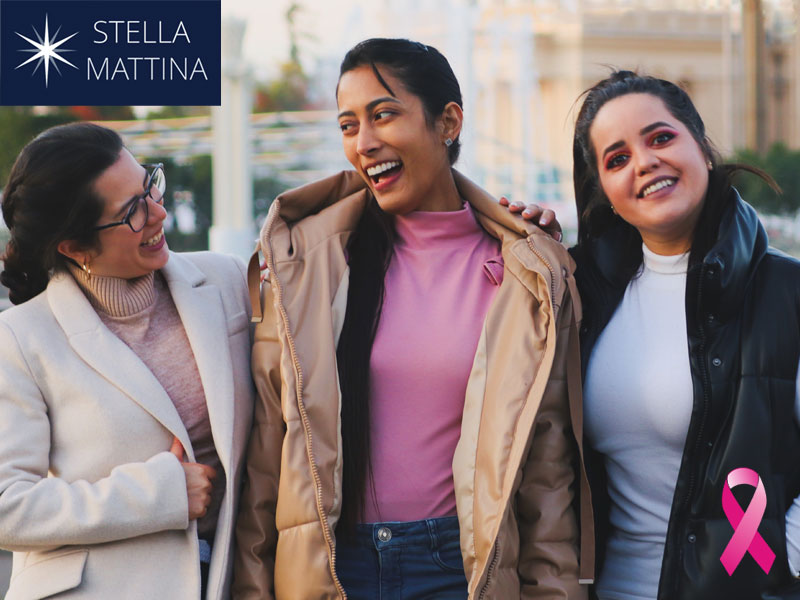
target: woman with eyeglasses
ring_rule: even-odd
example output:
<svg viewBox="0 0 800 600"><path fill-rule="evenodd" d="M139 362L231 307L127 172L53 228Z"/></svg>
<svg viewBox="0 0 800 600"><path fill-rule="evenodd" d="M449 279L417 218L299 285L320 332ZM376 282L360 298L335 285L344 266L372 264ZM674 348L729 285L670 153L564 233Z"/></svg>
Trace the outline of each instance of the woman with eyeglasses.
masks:
<svg viewBox="0 0 800 600"><path fill-rule="evenodd" d="M232 534L241 459L250 424L253 392L248 366L250 343L247 291L243 264L234 258L208 253L175 254L168 251L163 229L166 180L162 165L139 165L115 132L94 124L82 123L50 128L29 143L19 154L3 191L2 214L11 236L3 257L1 280L15 306L0 314L0 547L14 551L12 578L6 600L60 596L93 599L124 598L217 599L228 598Z"/></svg>

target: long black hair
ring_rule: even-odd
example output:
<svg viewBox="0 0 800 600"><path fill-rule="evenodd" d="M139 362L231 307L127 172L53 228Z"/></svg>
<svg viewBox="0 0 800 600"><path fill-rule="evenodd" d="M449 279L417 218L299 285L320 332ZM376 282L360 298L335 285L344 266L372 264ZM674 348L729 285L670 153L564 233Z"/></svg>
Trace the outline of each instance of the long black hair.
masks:
<svg viewBox="0 0 800 600"><path fill-rule="evenodd" d="M369 368L372 347L383 303L385 276L392 254L394 232L392 218L382 211L373 196L348 243L350 273L346 314L337 349L338 372L342 397L343 498L339 529L345 535L351 533L362 517L367 487L373 497L370 454ZM455 102L463 108L460 87L447 59L433 47L403 39L373 38L359 43L348 52L341 63L340 76L361 66L369 66L382 86L391 94L396 95L382 76L382 71L390 74L399 80L406 90L420 98L428 124L431 128L448 103ZM448 149L449 160L452 165L459 156L460 142L456 138Z"/></svg>
<svg viewBox="0 0 800 600"><path fill-rule="evenodd" d="M639 93L648 94L660 99L671 114L685 125L699 146L710 166L708 190L692 238L690 265L701 262L716 240L718 228L724 210L733 197L731 179L737 172L748 171L761 177L778 192L778 186L768 174L750 165L734 163L722 163L718 153L706 133L704 123L686 91L669 81L628 71L615 71L583 93L584 99L576 121L573 143L573 180L578 219L578 245L585 245L613 228L625 248L623 262L618 266L627 281L633 276L642 262L641 237L637 229L612 212L610 203L600 184L595 153L590 137L590 128L599 110L609 101L628 94Z"/></svg>
<svg viewBox="0 0 800 600"><path fill-rule="evenodd" d="M4 263L0 282L9 289L9 298L14 305L24 302L44 290L52 272L65 268L67 259L57 249L61 241L74 240L87 249L97 247L97 233L94 228L103 211L103 201L94 191L92 185L99 176L118 159L123 146L120 136L110 129L89 123L73 123L48 129L26 145L17 157L3 191L1 214L12 236L2 257Z"/></svg>

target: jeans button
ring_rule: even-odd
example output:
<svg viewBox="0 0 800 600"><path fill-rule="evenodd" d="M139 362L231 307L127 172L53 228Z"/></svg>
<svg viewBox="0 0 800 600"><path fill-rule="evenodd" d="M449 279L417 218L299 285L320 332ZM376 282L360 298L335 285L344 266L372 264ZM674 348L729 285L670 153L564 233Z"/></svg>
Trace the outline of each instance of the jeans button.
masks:
<svg viewBox="0 0 800 600"><path fill-rule="evenodd" d="M386 527L382 527L378 529L377 535L378 539L382 542L387 542L391 540L392 536L391 530Z"/></svg>
<svg viewBox="0 0 800 600"><path fill-rule="evenodd" d="M712 362L713 366L718 367L720 367L722 364L722 360L718 357L714 357L712 360Z"/></svg>
<svg viewBox="0 0 800 600"><path fill-rule="evenodd" d="M696 538L697 539L695 534L692 533L687 536L687 538L688 542L693 544L694 543L696 542Z"/></svg>

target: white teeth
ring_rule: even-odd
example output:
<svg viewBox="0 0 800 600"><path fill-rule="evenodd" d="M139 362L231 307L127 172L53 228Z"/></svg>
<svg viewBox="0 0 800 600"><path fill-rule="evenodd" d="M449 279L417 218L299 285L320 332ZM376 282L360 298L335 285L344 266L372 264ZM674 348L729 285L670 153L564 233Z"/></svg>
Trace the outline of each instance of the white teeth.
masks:
<svg viewBox="0 0 800 600"><path fill-rule="evenodd" d="M368 176L373 177L393 168L400 166L401 163L398 161L390 161L373 166L367 169Z"/></svg>
<svg viewBox="0 0 800 600"><path fill-rule="evenodd" d="M139 245L146 246L151 246L156 244L162 239L164 232L162 228L156 235L145 241Z"/></svg>
<svg viewBox="0 0 800 600"><path fill-rule="evenodd" d="M651 194L664 188L669 187L675 184L677 180L675 179L665 179L667 180L662 180L652 185L647 187L642 193L642 197L645 197Z"/></svg>

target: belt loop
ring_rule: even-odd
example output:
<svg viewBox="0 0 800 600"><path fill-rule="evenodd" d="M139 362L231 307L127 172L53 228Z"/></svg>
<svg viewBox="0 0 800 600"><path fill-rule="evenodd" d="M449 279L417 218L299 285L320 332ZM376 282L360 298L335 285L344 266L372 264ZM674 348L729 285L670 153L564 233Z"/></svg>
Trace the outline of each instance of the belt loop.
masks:
<svg viewBox="0 0 800 600"><path fill-rule="evenodd" d="M431 545L431 549L436 549L439 545L439 538L437 526L436 519L426 519L425 521L427 526Z"/></svg>
<svg viewBox="0 0 800 600"><path fill-rule="evenodd" d="M379 552L380 551L379 542L378 531L382 526L381 522L372 524L371 540L373 544L375 550Z"/></svg>

